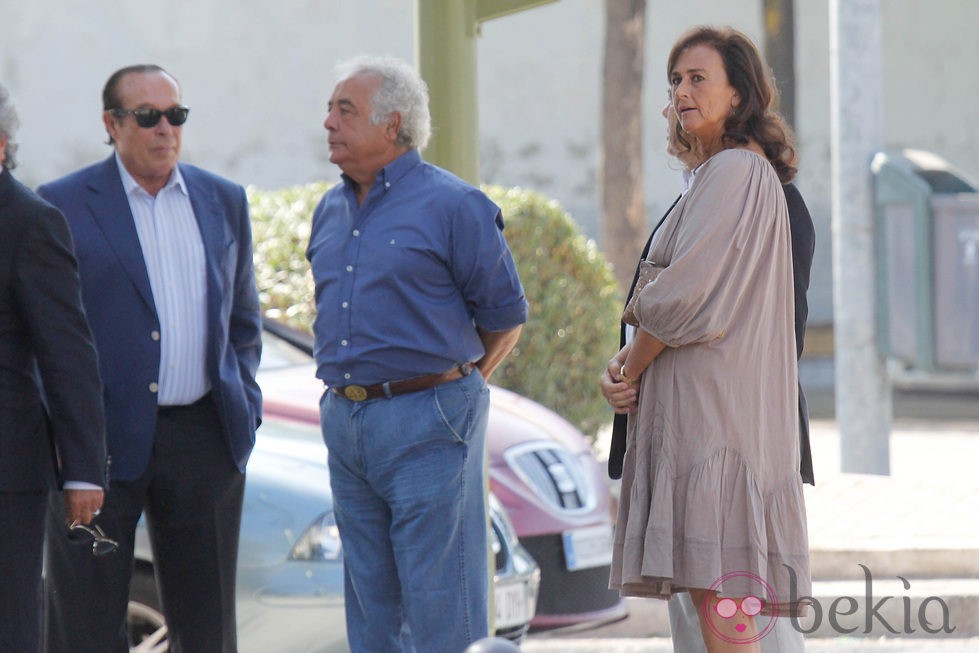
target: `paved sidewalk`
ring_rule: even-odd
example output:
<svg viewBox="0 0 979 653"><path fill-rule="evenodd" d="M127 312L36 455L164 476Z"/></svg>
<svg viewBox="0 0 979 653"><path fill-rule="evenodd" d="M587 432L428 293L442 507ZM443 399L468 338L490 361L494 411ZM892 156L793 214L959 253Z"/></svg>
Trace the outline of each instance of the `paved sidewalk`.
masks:
<svg viewBox="0 0 979 653"><path fill-rule="evenodd" d="M979 457L979 422L936 422L905 419L893 423L891 435L891 475L843 474L840 470L840 437L835 422L816 421L810 426L817 486L805 486L811 548L818 550L871 550L878 551L979 549L979 475L975 472Z"/></svg>

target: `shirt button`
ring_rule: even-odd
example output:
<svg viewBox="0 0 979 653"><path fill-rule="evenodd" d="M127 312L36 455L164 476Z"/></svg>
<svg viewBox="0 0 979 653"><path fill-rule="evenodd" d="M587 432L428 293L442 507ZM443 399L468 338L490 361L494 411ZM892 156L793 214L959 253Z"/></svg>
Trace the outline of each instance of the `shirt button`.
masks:
<svg viewBox="0 0 979 653"><path fill-rule="evenodd" d="M159 341L160 339L160 335L159 331L155 330L154 329L151 333L151 339L154 341Z"/></svg>
<svg viewBox="0 0 979 653"><path fill-rule="evenodd" d="M386 189L389 189L391 185L391 183L386 181L384 185Z"/></svg>
<svg viewBox="0 0 979 653"><path fill-rule="evenodd" d="M155 382L153 382L149 384L149 391L152 393L157 393L159 389L159 385Z"/></svg>
<svg viewBox="0 0 979 653"><path fill-rule="evenodd" d="M348 346L348 341L345 339L344 339L340 341L341 346L345 347Z"/></svg>
<svg viewBox="0 0 979 653"><path fill-rule="evenodd" d="M360 231L356 229L352 231L354 237L359 237L360 233Z"/></svg>
<svg viewBox="0 0 979 653"><path fill-rule="evenodd" d="M344 379L347 380L348 380L352 377L351 376L349 373L345 373L344 375Z"/></svg>
<svg viewBox="0 0 979 653"><path fill-rule="evenodd" d="M349 265L345 267L347 272L352 272L353 270L353 266Z"/></svg>
<svg viewBox="0 0 979 653"><path fill-rule="evenodd" d="M343 307L341 308L348 308L349 304L348 302L344 301L341 306Z"/></svg>

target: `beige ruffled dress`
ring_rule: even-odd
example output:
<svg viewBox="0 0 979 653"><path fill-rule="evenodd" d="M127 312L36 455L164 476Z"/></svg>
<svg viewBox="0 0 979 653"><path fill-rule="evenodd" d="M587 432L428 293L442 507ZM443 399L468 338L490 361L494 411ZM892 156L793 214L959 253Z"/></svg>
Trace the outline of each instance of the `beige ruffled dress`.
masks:
<svg viewBox="0 0 979 653"><path fill-rule="evenodd" d="M666 598L687 588L714 589L724 596L762 596L767 614L793 614L797 598L811 595L806 515L799 466L797 367L793 322L793 293L789 222L784 195L774 170L766 159L748 150L728 149L716 154L699 168L687 193L681 198L655 236L647 260L667 267L641 291L636 312L641 327L668 345L642 375L637 413L630 415L615 538L610 586L629 596Z"/></svg>

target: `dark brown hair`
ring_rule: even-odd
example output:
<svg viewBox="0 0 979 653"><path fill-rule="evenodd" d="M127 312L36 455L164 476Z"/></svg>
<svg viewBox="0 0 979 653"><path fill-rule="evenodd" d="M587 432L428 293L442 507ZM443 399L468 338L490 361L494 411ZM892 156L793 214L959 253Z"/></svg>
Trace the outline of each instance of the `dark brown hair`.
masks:
<svg viewBox="0 0 979 653"><path fill-rule="evenodd" d="M717 28L702 25L687 32L673 46L668 59L667 74L668 81L681 54L690 47L704 45L714 49L721 57L729 83L736 91L740 99L738 106L733 108L724 125L723 143L728 147L747 145L752 139L760 146L782 182L787 183L795 177L797 170L797 157L792 130L777 111L778 95L771 73L753 42L742 33L732 28ZM673 134L678 145L690 151L694 148L678 124Z"/></svg>
<svg viewBox="0 0 979 653"><path fill-rule="evenodd" d="M173 79L175 83L179 84L174 76L160 66L153 64L137 64L122 68L116 71L110 76L105 85L102 93L103 111L123 108L117 93L118 85L125 76L131 74L161 73Z"/></svg>
<svg viewBox="0 0 979 653"><path fill-rule="evenodd" d="M118 96L118 86L124 77L131 74L161 73L171 78L179 89L179 83L174 76L160 66L153 64L137 64L122 68L116 71L110 76L105 85L102 93L103 111L109 111L115 109L122 109L120 98ZM111 145L115 142L109 134L107 144Z"/></svg>

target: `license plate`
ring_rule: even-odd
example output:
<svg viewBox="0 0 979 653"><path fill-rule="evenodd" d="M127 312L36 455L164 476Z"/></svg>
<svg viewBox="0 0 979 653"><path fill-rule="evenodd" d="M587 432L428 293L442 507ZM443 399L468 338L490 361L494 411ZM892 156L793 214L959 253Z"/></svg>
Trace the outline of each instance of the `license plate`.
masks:
<svg viewBox="0 0 979 653"><path fill-rule="evenodd" d="M501 629L509 628L527 623L533 618L536 606L528 583L520 582L507 584L496 584L494 596L495 612L495 629Z"/></svg>
<svg viewBox="0 0 979 653"><path fill-rule="evenodd" d="M610 564L612 557L612 529L609 524L566 531L562 535L563 545L565 556L566 568L571 571L592 568Z"/></svg>

